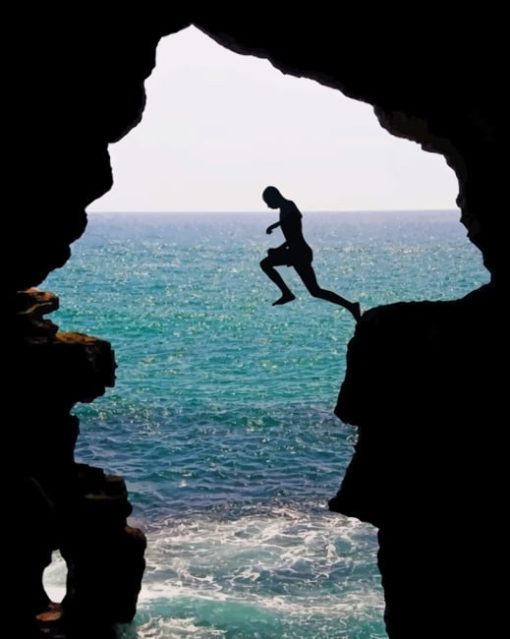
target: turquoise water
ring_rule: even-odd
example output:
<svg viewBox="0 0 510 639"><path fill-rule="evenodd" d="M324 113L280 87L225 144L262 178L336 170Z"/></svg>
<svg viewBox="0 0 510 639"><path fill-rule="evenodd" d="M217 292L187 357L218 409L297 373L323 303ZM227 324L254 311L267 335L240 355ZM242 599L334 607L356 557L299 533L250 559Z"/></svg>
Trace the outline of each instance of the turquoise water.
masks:
<svg viewBox="0 0 510 639"><path fill-rule="evenodd" d="M376 565L375 529L327 511L326 500L334 495L352 452L355 430L340 423L332 413L345 368L345 350L355 324L346 310L309 296L292 269L280 268L298 298L284 307L271 307L279 292L257 266L268 247L282 243L278 232L269 237L263 232L275 213L248 214L92 215L86 236L74 245L72 261L45 281L44 287L59 294L62 308L53 317L63 330L79 330L111 340L119 364L116 387L91 405L77 407L82 422L77 459L125 475L135 508L131 522L145 528L149 541L147 570L136 622L122 629L124 638L320 638L377 639L386 637L382 621L383 601ZM456 211L444 212L305 214L304 231L315 253L314 264L320 284L349 298L359 300L363 309L399 300L452 299L488 281L478 251L467 242ZM48 571L47 581L52 592L61 591L64 569L58 560Z"/></svg>

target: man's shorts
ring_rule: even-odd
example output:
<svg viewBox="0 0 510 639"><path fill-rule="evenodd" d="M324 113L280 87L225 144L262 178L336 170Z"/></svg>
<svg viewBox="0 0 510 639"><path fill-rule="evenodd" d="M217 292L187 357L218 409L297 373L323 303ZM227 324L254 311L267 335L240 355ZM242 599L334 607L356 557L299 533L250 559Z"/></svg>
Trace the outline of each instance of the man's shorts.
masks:
<svg viewBox="0 0 510 639"><path fill-rule="evenodd" d="M287 247L280 247L278 248L270 249L267 251L269 260L273 266L282 266L280 265L292 266L312 263L313 255L311 249L305 249L302 251L293 250Z"/></svg>

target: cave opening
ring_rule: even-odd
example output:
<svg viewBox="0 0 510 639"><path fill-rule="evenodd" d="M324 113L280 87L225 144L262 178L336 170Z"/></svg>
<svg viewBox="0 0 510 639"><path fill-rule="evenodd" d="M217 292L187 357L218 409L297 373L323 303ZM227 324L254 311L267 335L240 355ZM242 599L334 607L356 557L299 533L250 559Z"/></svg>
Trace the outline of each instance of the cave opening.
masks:
<svg viewBox="0 0 510 639"><path fill-rule="evenodd" d="M324 197L331 167L344 174L337 192L374 193L374 184L345 177L354 164L360 168L375 156L365 151L338 168L332 148L302 137L309 121L322 114L283 112L276 128L281 134L285 120L295 119L294 146L268 135L265 156L248 155L246 138L237 133L237 145L214 157L225 144L227 126L235 127L234 118L218 124L222 106L210 97L223 89L214 84L211 55L205 55L212 93L194 101L187 94L182 101L192 113L188 132L203 148L192 155L190 139L171 137L168 142L189 177L170 175L155 135L149 145L143 141L144 128L151 125L151 105L169 109L169 104L151 96L151 79L147 82L148 106L143 122L113 149L114 190L93 205L88 231L64 271L52 274L46 284L61 295L60 324L107 337L114 345L120 367L116 390L97 403L79 409L84 431L78 444L77 457L125 474L137 509L134 517L149 533L149 568L141 603L148 627L157 619L220 631L241 614L252 633L273 626L278 637L292 625L328 633L328 624L345 623L345 636L360 630L384 637L373 533L368 527L326 511L326 499L331 496L351 455L354 431L339 424L331 411L342 376L345 347L354 327L343 313L300 292L299 303L277 316L270 305L272 289L257 269L268 239L263 233L270 214L244 214L242 224L231 212L259 208L261 188L274 181L307 212L333 208ZM356 214L353 209L378 209L370 204L346 207L350 214L310 213L304 222L318 253L317 262L326 284L359 297L364 307L406 299L449 299L482 284L486 277L476 250L466 242L456 212L388 213L382 221L375 213ZM419 203L425 201L440 172L428 177L420 196L405 176L420 173L403 152L399 173L380 155L381 188L409 187ZM156 170L142 183L116 165L115 151L125 144L143 165L150 145L156 146ZM304 178L282 173L294 157L303 162L299 170L323 179L304 189ZM256 121L257 113L246 113L247 93L238 88L242 103L236 107L241 132ZM456 194L455 179L441 157L418 152L444 169L452 205ZM177 46L178 38L205 38L196 31L168 37L160 46ZM271 88L264 92L268 114L274 113L277 101ZM383 133L388 143L408 149L416 146ZM199 160L203 165L203 181L189 175ZM170 196L159 209L151 199L157 193ZM190 213L209 205L212 215L199 218ZM214 139L204 162L204 147L215 124ZM196 123L204 104L213 119ZM274 146L288 150L290 158L275 158ZM251 199L242 199L232 183L241 184ZM306 83L311 81L284 78L274 69L279 82ZM259 138L267 131L267 122L252 129ZM132 208L118 203L121 186ZM350 126L333 130L344 142ZM235 175L234 168L245 163L246 176ZM167 67L158 61L153 78ZM253 171L263 161L265 175ZM173 117L182 126L183 111ZM178 213L160 216L169 207ZM333 92L315 84L315 91ZM168 596L168 610L160 602ZM432 203L419 208L441 208Z"/></svg>

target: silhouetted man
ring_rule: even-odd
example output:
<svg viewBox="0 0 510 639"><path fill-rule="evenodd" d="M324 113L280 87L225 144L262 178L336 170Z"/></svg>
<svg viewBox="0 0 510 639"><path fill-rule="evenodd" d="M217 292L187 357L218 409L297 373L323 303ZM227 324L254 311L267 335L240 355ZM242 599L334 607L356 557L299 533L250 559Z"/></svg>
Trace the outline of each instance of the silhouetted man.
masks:
<svg viewBox="0 0 510 639"><path fill-rule="evenodd" d="M274 267L286 265L293 266L311 295L339 305L349 310L357 321L360 316L360 305L356 302L351 302L333 292L320 288L312 265L313 255L312 250L303 237L301 220L302 215L293 201L285 199L275 186L268 186L264 191L262 196L268 207L275 209L280 208L280 216L279 221L269 226L265 232L270 235L275 228L280 227L286 240L281 246L268 250L268 256L259 263L266 275L280 288L282 296L274 302L272 306L286 304L296 298Z"/></svg>

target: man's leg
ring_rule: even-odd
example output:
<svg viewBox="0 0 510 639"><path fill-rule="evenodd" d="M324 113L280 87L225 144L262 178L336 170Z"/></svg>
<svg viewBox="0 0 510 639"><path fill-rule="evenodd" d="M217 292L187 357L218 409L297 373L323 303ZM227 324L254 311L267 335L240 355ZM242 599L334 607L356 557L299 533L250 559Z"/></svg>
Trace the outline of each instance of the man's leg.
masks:
<svg viewBox="0 0 510 639"><path fill-rule="evenodd" d="M318 284L314 270L310 262L293 266L312 296L337 304L349 310L356 320L357 321L361 316L359 303L350 301L331 291L321 288Z"/></svg>
<svg viewBox="0 0 510 639"><path fill-rule="evenodd" d="M260 261L260 266L264 272L279 288L282 294L281 298L272 303L275 305L279 305L287 303L295 299L295 297L284 281L283 279L274 267L285 264L286 263L269 256Z"/></svg>

